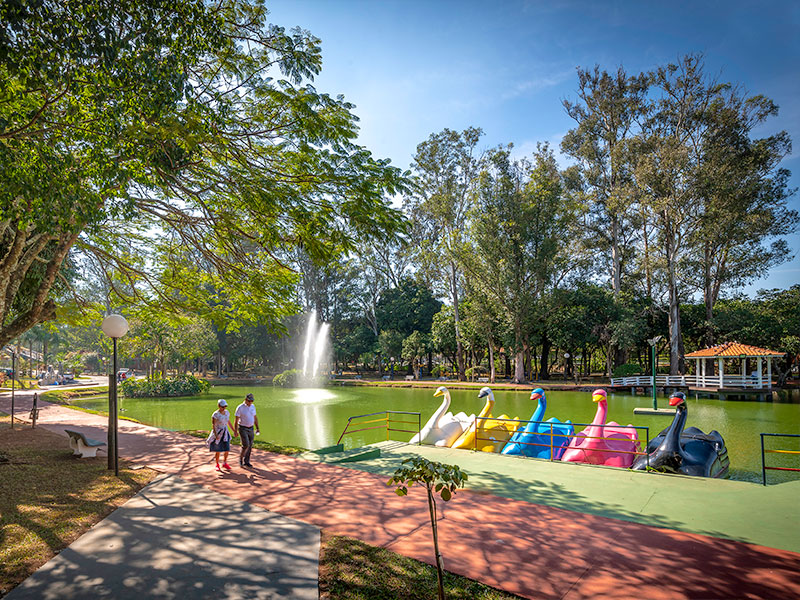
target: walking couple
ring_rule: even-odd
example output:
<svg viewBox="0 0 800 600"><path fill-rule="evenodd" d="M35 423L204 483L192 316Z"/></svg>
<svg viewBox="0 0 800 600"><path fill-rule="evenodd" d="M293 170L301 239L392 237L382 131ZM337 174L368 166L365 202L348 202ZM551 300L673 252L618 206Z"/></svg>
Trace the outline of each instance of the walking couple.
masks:
<svg viewBox="0 0 800 600"><path fill-rule="evenodd" d="M240 466L252 467L250 457L254 440L254 436L260 433L253 394L248 392L244 401L236 408L234 424L230 424L230 413L227 408L227 403L225 399L218 400L218 408L212 415L212 430L207 440L210 451L215 453L217 472L223 469L232 470L228 462L228 454L230 450L231 431L234 437L241 436L241 451L239 459ZM220 453L223 453L223 463L220 467Z"/></svg>

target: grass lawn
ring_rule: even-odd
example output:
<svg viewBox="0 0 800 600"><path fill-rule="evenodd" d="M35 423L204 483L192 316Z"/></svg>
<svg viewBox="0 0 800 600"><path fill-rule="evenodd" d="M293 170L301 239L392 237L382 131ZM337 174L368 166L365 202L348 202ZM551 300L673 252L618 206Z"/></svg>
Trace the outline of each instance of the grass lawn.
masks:
<svg viewBox="0 0 800 600"><path fill-rule="evenodd" d="M0 596L4 595L39 567L123 503L158 474L150 469L131 470L120 460L120 478L107 471L107 457L81 459L73 455L67 438L41 428L31 429L29 425L16 424L14 429L10 429L10 417L3 415L0 419L0 541Z"/></svg>
<svg viewBox="0 0 800 600"><path fill-rule="evenodd" d="M385 549L371 546L357 540L345 537L328 535L323 532L320 554L319 577L320 600L377 600L392 599L415 600L431 600L438 598L438 585L435 567L395 553ZM445 571L444 582L445 597L449 600L491 600L514 599L519 597L484 585L475 581Z"/></svg>

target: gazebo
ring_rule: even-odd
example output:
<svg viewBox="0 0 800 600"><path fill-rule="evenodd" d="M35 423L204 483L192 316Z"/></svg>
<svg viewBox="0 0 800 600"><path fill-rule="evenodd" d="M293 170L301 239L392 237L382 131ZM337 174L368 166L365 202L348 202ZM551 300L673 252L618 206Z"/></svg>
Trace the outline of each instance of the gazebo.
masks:
<svg viewBox="0 0 800 600"><path fill-rule="evenodd" d="M693 359L695 363L696 387L731 388L741 388L772 389L772 359L784 357L784 353L736 342L727 342L722 344L695 351L685 355L685 359ZM725 359L740 359L740 374L724 374ZM757 369L751 373L746 373L747 359L757 359ZM710 373L706 373L707 359L717 359L717 373L713 372L713 365ZM763 362L766 358L766 379L763 373Z"/></svg>

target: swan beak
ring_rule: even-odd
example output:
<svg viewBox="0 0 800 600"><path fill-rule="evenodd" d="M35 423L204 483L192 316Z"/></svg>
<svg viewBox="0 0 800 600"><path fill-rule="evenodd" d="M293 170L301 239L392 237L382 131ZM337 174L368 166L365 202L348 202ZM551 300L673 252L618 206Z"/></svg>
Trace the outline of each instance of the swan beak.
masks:
<svg viewBox="0 0 800 600"><path fill-rule="evenodd" d="M592 401L595 402L599 402L605 400L607 400L607 397L601 394L596 394L592 396Z"/></svg>
<svg viewBox="0 0 800 600"><path fill-rule="evenodd" d="M532 393L530 397L531 400L538 400L542 398L542 394L536 393Z"/></svg>
<svg viewBox="0 0 800 600"><path fill-rule="evenodd" d="M684 402L684 399L679 397L674 396L669 399L669 405L672 406L676 406L681 403Z"/></svg>
<svg viewBox="0 0 800 600"><path fill-rule="evenodd" d="M433 396L436 397L443 395L443 393L442 391L437 389L434 393Z"/></svg>

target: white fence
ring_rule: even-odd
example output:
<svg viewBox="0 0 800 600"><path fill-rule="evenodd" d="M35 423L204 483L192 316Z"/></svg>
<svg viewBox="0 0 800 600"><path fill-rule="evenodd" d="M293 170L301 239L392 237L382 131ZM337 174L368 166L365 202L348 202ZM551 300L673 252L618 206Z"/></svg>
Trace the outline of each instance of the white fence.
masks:
<svg viewBox="0 0 800 600"><path fill-rule="evenodd" d="M764 378L760 381L757 377L736 375L724 375L721 384L719 375L686 375L680 376L656 375L656 387L679 387L740 388L752 388L759 389L771 387L771 382ZM629 376L631 377L611 378L611 385L623 387L650 387L652 383L652 376Z"/></svg>

